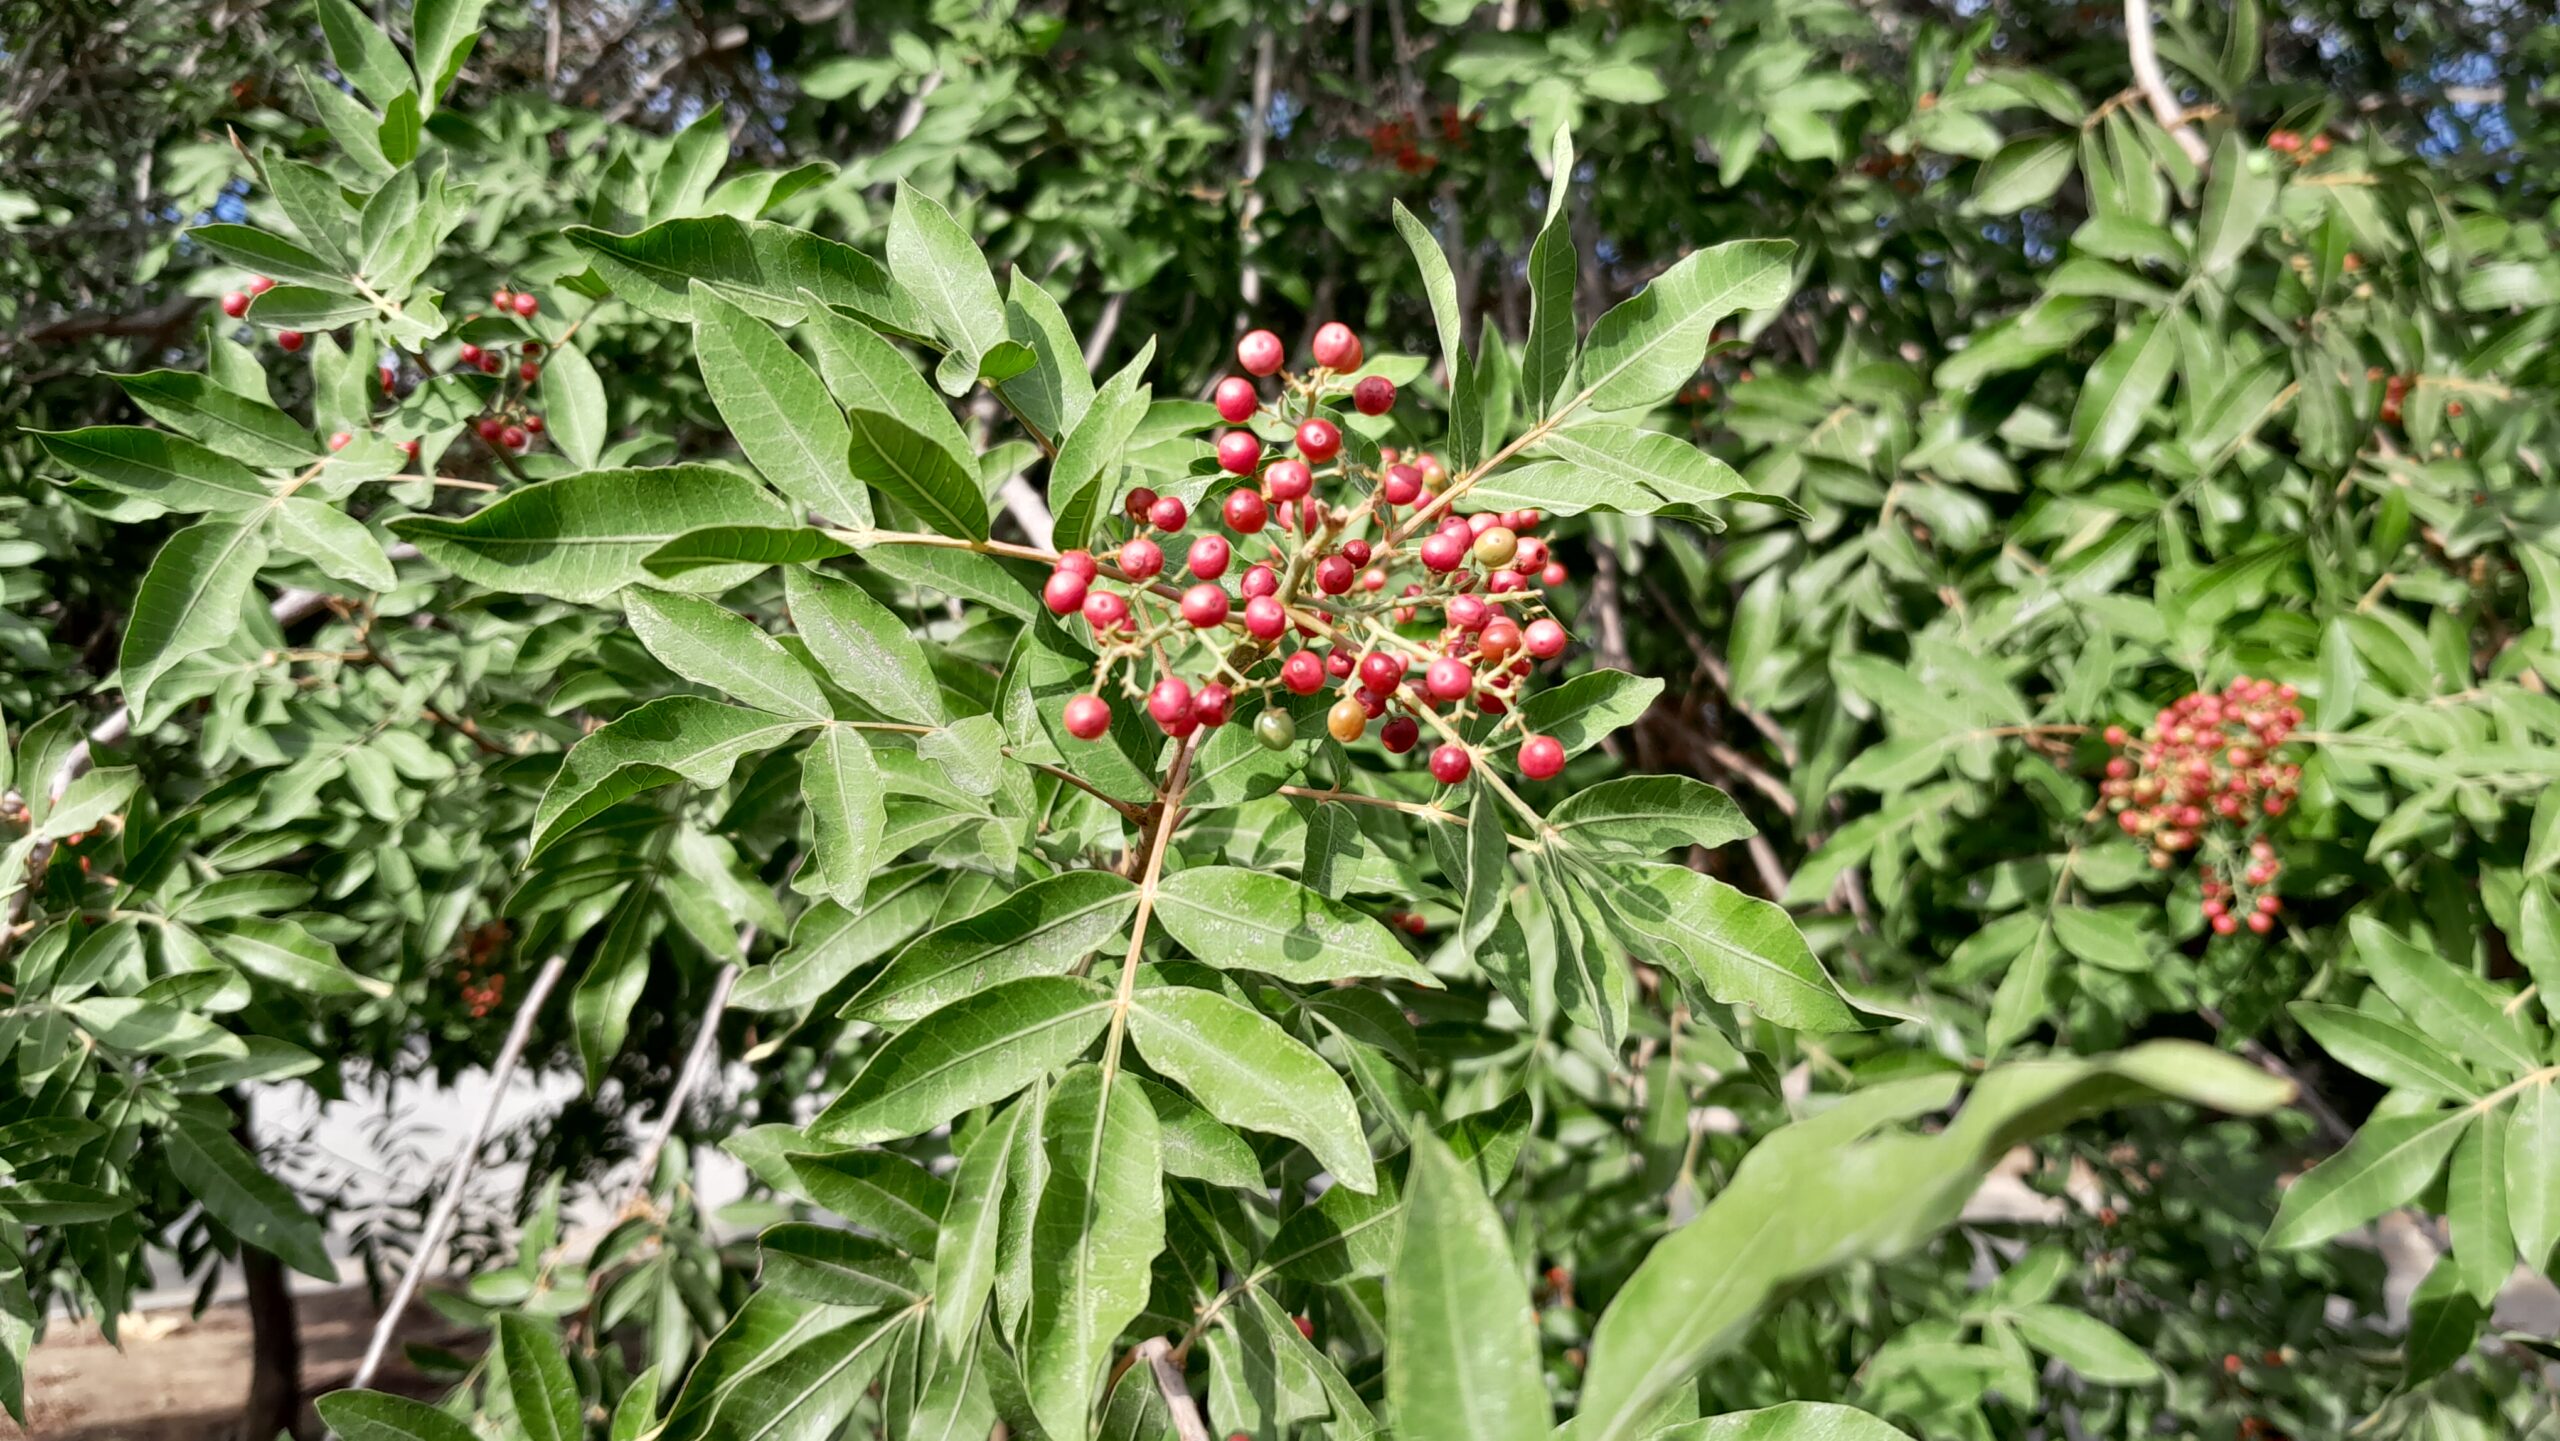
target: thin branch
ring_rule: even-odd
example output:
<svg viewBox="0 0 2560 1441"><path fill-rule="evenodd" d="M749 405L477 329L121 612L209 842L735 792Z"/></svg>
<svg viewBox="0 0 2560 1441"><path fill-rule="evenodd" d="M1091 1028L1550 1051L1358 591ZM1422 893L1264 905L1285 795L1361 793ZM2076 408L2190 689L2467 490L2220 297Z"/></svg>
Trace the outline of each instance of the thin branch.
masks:
<svg viewBox="0 0 2560 1441"><path fill-rule="evenodd" d="M1089 372L1099 366L1113 339L1121 319L1127 297L1125 292L1109 296L1084 347L1083 360Z"/></svg>
<svg viewBox="0 0 2560 1441"><path fill-rule="evenodd" d="M2193 163L2202 168L2208 161L2208 151L2204 142L2187 121L2184 110L2169 87L2156 50L2149 0L2125 0L2128 57L2136 80L2156 119L2174 138Z"/></svg>
<svg viewBox="0 0 2560 1441"><path fill-rule="evenodd" d="M701 1017L697 1034L671 1089L649 1140L639 1156L639 1170L627 1208L645 1195L656 1170L659 1157L672 1136L692 1092L708 1069L708 1061L716 1045L719 1024L742 967L739 962L730 962L719 973ZM741 930L738 949L742 959L757 940L758 928L751 923Z"/></svg>
<svg viewBox="0 0 2560 1441"><path fill-rule="evenodd" d="M1183 1441L1211 1441L1211 1436L1190 1393L1180 1365L1173 1360L1169 1343L1162 1336L1151 1336L1137 1346L1136 1354L1145 1361L1171 1414L1177 1436Z"/></svg>
<svg viewBox="0 0 2560 1441"><path fill-rule="evenodd" d="M567 957L555 954L545 962L517 1009L502 1047L490 1072L488 1099L473 1127L457 1151L413 1256L376 1326L359 1367L349 1384L352 1389L364 1389L377 1373L399 1321L430 1266L436 1262L459 1209L463 1193L545 1001L565 970Z"/></svg>
<svg viewBox="0 0 2560 1441"><path fill-rule="evenodd" d="M1274 32L1266 25L1257 42L1249 111L1246 117L1242 164L1239 183L1244 193L1238 223L1240 249L1243 259L1239 285L1239 298L1248 311L1260 301L1262 278L1256 255L1256 226L1265 205L1257 184L1265 163L1276 44Z"/></svg>

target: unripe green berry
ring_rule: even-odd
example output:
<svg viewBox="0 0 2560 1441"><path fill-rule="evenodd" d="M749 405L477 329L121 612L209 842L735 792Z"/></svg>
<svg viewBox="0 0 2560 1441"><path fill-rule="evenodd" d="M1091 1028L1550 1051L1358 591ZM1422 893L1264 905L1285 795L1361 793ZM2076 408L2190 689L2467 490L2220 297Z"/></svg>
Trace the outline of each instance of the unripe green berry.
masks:
<svg viewBox="0 0 2560 1441"><path fill-rule="evenodd" d="M1294 717L1286 710L1275 707L1266 709L1257 716L1254 726L1255 738L1267 748L1275 751L1285 749L1294 743L1296 732Z"/></svg>

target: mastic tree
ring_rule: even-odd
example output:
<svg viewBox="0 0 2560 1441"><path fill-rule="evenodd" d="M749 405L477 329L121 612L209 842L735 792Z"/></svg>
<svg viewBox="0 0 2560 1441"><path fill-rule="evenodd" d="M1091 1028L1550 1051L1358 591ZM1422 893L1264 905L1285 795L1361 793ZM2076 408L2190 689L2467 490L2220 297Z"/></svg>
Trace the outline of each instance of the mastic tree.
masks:
<svg viewBox="0 0 2560 1441"><path fill-rule="evenodd" d="M521 1219L436 1306L486 1345L409 1354L405 1389L323 1397L339 1435L1544 1437L2513 1434L2551 1425L2535 1338L2490 1318L2560 1239L2560 1121L2544 982L2559 986L2546 482L2552 280L2535 105L2476 83L2469 58L2549 49L2548 32L2424 8L2387 36L2358 14L1839 6L897 6L667 15L539 6L547 43L444 0L391 19L325 0L291 36L295 90L230 92L248 124L188 139L190 196L143 253L189 277L157 328L61 327L99 366L15 371L30 492L10 604L59 632L20 651L10 843L2 1354L13 1369L55 1305L119 1316L155 1261L337 1275L313 1195L263 1169L245 1113L253 1088L562 1065L586 1095L536 1129ZM356 1238L395 1315L452 1244L458 1171ZM2400 1317L2354 1232L2377 1221L2446 1242ZM751 1197L716 1213L693 1190L700 1143L745 1165ZM567 1191L603 1196L611 1225L563 1232ZM155 45L247 44L179 21Z"/></svg>

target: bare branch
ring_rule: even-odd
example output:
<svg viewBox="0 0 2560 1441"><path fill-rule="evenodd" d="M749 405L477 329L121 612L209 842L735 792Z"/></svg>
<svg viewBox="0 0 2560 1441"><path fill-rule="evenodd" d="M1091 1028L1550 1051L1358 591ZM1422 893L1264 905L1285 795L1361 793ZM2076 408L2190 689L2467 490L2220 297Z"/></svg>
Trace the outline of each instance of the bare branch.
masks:
<svg viewBox="0 0 2560 1441"><path fill-rule="evenodd" d="M2208 154L2206 144L2187 121L2185 113L2168 84L2158 58L2148 0L2125 0L2128 56L2136 80L2155 117L2199 168L2207 164Z"/></svg>

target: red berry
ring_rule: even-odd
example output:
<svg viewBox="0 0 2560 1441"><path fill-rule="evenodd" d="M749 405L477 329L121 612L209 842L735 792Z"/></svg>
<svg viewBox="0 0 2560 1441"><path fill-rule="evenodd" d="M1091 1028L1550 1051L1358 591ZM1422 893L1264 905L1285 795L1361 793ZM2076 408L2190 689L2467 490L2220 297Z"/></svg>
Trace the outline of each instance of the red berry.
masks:
<svg viewBox="0 0 2560 1441"><path fill-rule="evenodd" d="M509 289L501 288L492 292L491 301L493 309L502 312L510 310L513 302L513 294Z"/></svg>
<svg viewBox="0 0 2560 1441"><path fill-rule="evenodd" d="M1118 567L1131 581L1144 582L1162 572L1164 562L1162 550L1153 540L1143 537L1134 537L1123 544L1118 554Z"/></svg>
<svg viewBox="0 0 2560 1441"><path fill-rule="evenodd" d="M1089 550L1075 549L1061 554L1056 565L1056 570L1079 575L1089 582L1098 576L1098 564Z"/></svg>
<svg viewBox="0 0 2560 1441"><path fill-rule="evenodd" d="M1505 617L1495 616L1484 623L1478 642L1479 650L1489 659L1499 662L1522 644L1522 633L1517 624Z"/></svg>
<svg viewBox="0 0 2560 1441"><path fill-rule="evenodd" d="M1088 625L1098 633L1130 626L1130 612L1126 598L1116 592L1098 590L1087 593L1082 605L1082 614Z"/></svg>
<svg viewBox="0 0 2560 1441"><path fill-rule="evenodd" d="M504 422L494 416L484 416L474 424L475 434L483 441L493 444L497 442L504 428Z"/></svg>
<svg viewBox="0 0 2560 1441"><path fill-rule="evenodd" d="M1443 744L1435 749L1429 760L1429 769L1434 778L1444 785L1456 785L1466 780L1472 769L1472 756L1465 747L1455 744Z"/></svg>
<svg viewBox="0 0 2560 1441"><path fill-rule="evenodd" d="M1111 718L1109 704L1098 695L1086 694L1070 698L1064 707L1063 722L1066 729L1075 738L1089 741L1097 739L1108 730Z"/></svg>
<svg viewBox="0 0 2560 1441"><path fill-rule="evenodd" d="M529 442L529 435L521 426L509 425L502 430L500 442L507 450L519 451L525 448Z"/></svg>
<svg viewBox="0 0 2560 1441"><path fill-rule="evenodd" d="M1385 749L1393 754L1401 755L1407 753L1419 742L1419 726L1412 717L1400 715L1387 721L1381 731L1380 740Z"/></svg>
<svg viewBox="0 0 2560 1441"><path fill-rule="evenodd" d="M1408 667L1403 658L1383 651L1372 651L1359 661L1357 669L1363 683L1382 694L1391 693L1400 685Z"/></svg>
<svg viewBox="0 0 2560 1441"><path fill-rule="evenodd" d="M1053 615L1064 616L1080 611L1087 598L1090 584L1087 578L1075 572L1061 567L1050 575L1044 585L1043 602Z"/></svg>
<svg viewBox="0 0 2560 1441"><path fill-rule="evenodd" d="M1229 493L1221 507L1226 526L1240 534L1256 534L1263 530L1268 521L1268 505L1258 491L1239 487Z"/></svg>
<svg viewBox="0 0 2560 1441"><path fill-rule="evenodd" d="M390 396L396 387L397 373L391 366L386 365L379 368L377 373L379 388L383 395Z"/></svg>
<svg viewBox="0 0 2560 1441"><path fill-rule="evenodd" d="M1522 633L1523 643L1529 654L1540 659L1550 659L1562 653L1567 643L1566 633L1558 623L1551 619L1541 618L1530 623Z"/></svg>
<svg viewBox="0 0 2560 1441"><path fill-rule="evenodd" d="M288 353L298 352L304 347L306 337L303 332L292 330L283 330L278 332L275 338L278 347Z"/></svg>
<svg viewBox="0 0 2560 1441"><path fill-rule="evenodd" d="M523 419L522 423L528 431L537 434L543 433L545 427L545 418L538 414L527 414Z"/></svg>
<svg viewBox="0 0 2560 1441"><path fill-rule="evenodd" d="M1464 661L1451 657L1444 657L1432 662L1426 671L1425 690L1435 700L1446 702L1459 700L1469 694L1474 684L1473 672Z"/></svg>
<svg viewBox="0 0 2560 1441"><path fill-rule="evenodd" d="M1332 459L1340 452L1342 441L1340 430L1331 422L1320 418L1311 418L1301 423L1296 432L1295 442L1298 449L1310 462L1323 463Z"/></svg>
<svg viewBox="0 0 2560 1441"><path fill-rule="evenodd" d="M1241 584L1241 592L1248 597L1267 597L1276 595L1279 582L1276 572L1267 564L1256 564L1247 570Z"/></svg>
<svg viewBox="0 0 2560 1441"><path fill-rule="evenodd" d="M504 368L503 358L499 354L484 352L478 363L478 367L483 374L494 376L500 373Z"/></svg>
<svg viewBox="0 0 2560 1441"><path fill-rule="evenodd" d="M512 298L511 307L516 316L529 318L537 312L539 305L538 299L529 293L518 293Z"/></svg>
<svg viewBox="0 0 2560 1441"><path fill-rule="evenodd" d="M1159 530L1169 532L1180 531L1188 522L1188 508L1178 497L1166 496L1157 500L1149 509L1148 522Z"/></svg>
<svg viewBox="0 0 2560 1441"><path fill-rule="evenodd" d="M1512 564L1523 572L1540 570L1548 557L1545 541L1533 536L1517 536L1515 554Z"/></svg>
<svg viewBox="0 0 2560 1441"><path fill-rule="evenodd" d="M1281 676L1283 685L1294 694L1303 696L1314 693L1324 685L1326 678L1326 665L1312 651L1300 650L1290 655L1283 665Z"/></svg>
<svg viewBox="0 0 2560 1441"><path fill-rule="evenodd" d="M1363 415L1375 416L1383 414L1392 409L1396 398L1396 386L1383 376L1372 375L1364 378L1355 386L1353 394L1355 408Z"/></svg>
<svg viewBox="0 0 2560 1441"><path fill-rule="evenodd" d="M1389 467L1381 489L1381 497L1385 503L1395 506L1412 505L1420 496L1423 488L1421 473L1410 466L1394 465Z"/></svg>
<svg viewBox="0 0 2560 1441"><path fill-rule="evenodd" d="M1567 569L1561 562L1550 560L1542 569L1540 575L1540 583L1544 588L1552 589L1564 585L1569 578Z"/></svg>
<svg viewBox="0 0 2560 1441"><path fill-rule="evenodd" d="M1350 678L1358 664L1358 656L1343 646L1337 645L1329 651L1324 658L1325 669L1328 675L1335 679Z"/></svg>
<svg viewBox="0 0 2560 1441"><path fill-rule="evenodd" d="M1356 578L1356 568L1347 557L1337 554L1323 558L1316 567L1316 578L1319 589L1326 595L1342 595L1350 590Z"/></svg>
<svg viewBox="0 0 2560 1441"><path fill-rule="evenodd" d="M1238 429L1228 431L1219 438L1216 448L1218 462L1222 469L1232 474L1243 475L1251 473L1262 455L1262 442L1250 431Z"/></svg>
<svg viewBox="0 0 2560 1441"><path fill-rule="evenodd" d="M1262 595L1249 598L1244 605L1244 620L1247 631L1255 639L1267 642L1275 640L1285 631L1287 623L1285 607L1273 596Z"/></svg>
<svg viewBox="0 0 2560 1441"><path fill-rule="evenodd" d="M421 449L420 442L415 439L398 441L398 447L405 457L414 461L419 457Z"/></svg>
<svg viewBox="0 0 2560 1441"><path fill-rule="evenodd" d="M1212 682L1201 687L1194 698L1193 709L1200 724L1209 727L1222 726L1231 718L1233 699L1232 690L1222 683Z"/></svg>
<svg viewBox="0 0 2560 1441"><path fill-rule="evenodd" d="M1205 535L1195 539L1188 550L1187 567L1196 577L1205 580L1213 580L1222 576L1229 567L1231 556L1229 544L1222 536Z"/></svg>
<svg viewBox="0 0 2560 1441"><path fill-rule="evenodd" d="M1449 600L1444 613L1448 624L1458 630L1471 633L1484 630L1490 618L1490 611L1484 601L1472 595L1459 595Z"/></svg>
<svg viewBox="0 0 2560 1441"><path fill-rule="evenodd" d="M480 364L484 353L479 346L465 342L459 349L457 362L460 366L477 368Z"/></svg>
<svg viewBox="0 0 2560 1441"><path fill-rule="evenodd" d="M541 368L537 362L529 360L519 362L518 371L521 380L527 383L535 382L540 378Z"/></svg>
<svg viewBox="0 0 2560 1441"><path fill-rule="evenodd" d="M1530 736L1521 746L1518 759L1519 769L1525 777L1535 780L1548 780L1561 772L1565 761L1564 749L1559 741L1550 736Z"/></svg>
<svg viewBox="0 0 2560 1441"><path fill-rule="evenodd" d="M1230 600L1224 588L1213 582L1204 581L1191 587L1185 592L1181 602L1181 612L1186 622L1197 628L1206 629L1223 624L1229 614Z"/></svg>
<svg viewBox="0 0 2560 1441"><path fill-rule="evenodd" d="M261 295L272 289L276 283L273 278L263 275L254 275L246 282L246 289L251 296Z"/></svg>
<svg viewBox="0 0 2560 1441"><path fill-rule="evenodd" d="M1249 374L1256 377L1267 377L1277 372L1285 361L1285 348L1277 335L1268 329L1257 329L1242 337L1237 346L1236 355L1239 365Z"/></svg>
<svg viewBox="0 0 2560 1441"><path fill-rule="evenodd" d="M1524 592L1527 588L1526 580L1516 571L1505 568L1493 571L1487 579L1487 594L1498 596Z"/></svg>
<svg viewBox="0 0 2560 1441"><path fill-rule="evenodd" d="M1140 524L1148 523L1150 513L1159 496L1150 488L1141 486L1133 489L1124 497L1123 505L1124 513L1131 521Z"/></svg>
<svg viewBox="0 0 2560 1441"><path fill-rule="evenodd" d="M2245 923L2254 934L2263 935L2270 933L2274 923L2274 917L2271 913L2261 910L2253 912L2247 916Z"/></svg>
<svg viewBox="0 0 2560 1441"><path fill-rule="evenodd" d="M1302 499L1311 492L1313 481L1312 472L1304 462L1293 459L1284 459L1274 463L1264 472L1263 479L1272 499L1284 503Z"/></svg>
<svg viewBox="0 0 2560 1441"><path fill-rule="evenodd" d="M1241 424L1251 417L1260 406L1259 395L1251 381L1243 377L1231 376L1220 381L1214 392L1214 404L1221 417L1232 424Z"/></svg>
<svg viewBox="0 0 2560 1441"><path fill-rule="evenodd" d="M1170 728L1182 720L1194 716L1194 703L1190 687L1179 676L1163 676L1151 690L1147 702L1150 715L1161 725Z"/></svg>
<svg viewBox="0 0 2560 1441"><path fill-rule="evenodd" d="M1418 551L1424 567L1436 573L1445 573L1457 569L1464 561L1468 545L1464 538L1444 532L1435 534L1423 542Z"/></svg>
<svg viewBox="0 0 2560 1441"><path fill-rule="evenodd" d="M236 319L246 314L250 304L250 297L243 293L235 291L223 294L220 300L221 311L227 316Z"/></svg>
<svg viewBox="0 0 2560 1441"><path fill-rule="evenodd" d="M1361 363L1362 347L1358 338L1347 325L1337 321L1326 323L1317 330L1311 342L1311 355L1319 365L1337 371L1350 371L1358 368Z"/></svg>
<svg viewBox="0 0 2560 1441"><path fill-rule="evenodd" d="M328 449L334 452L342 450L348 445L352 443L353 437L349 431L340 430L329 436L327 442Z"/></svg>

